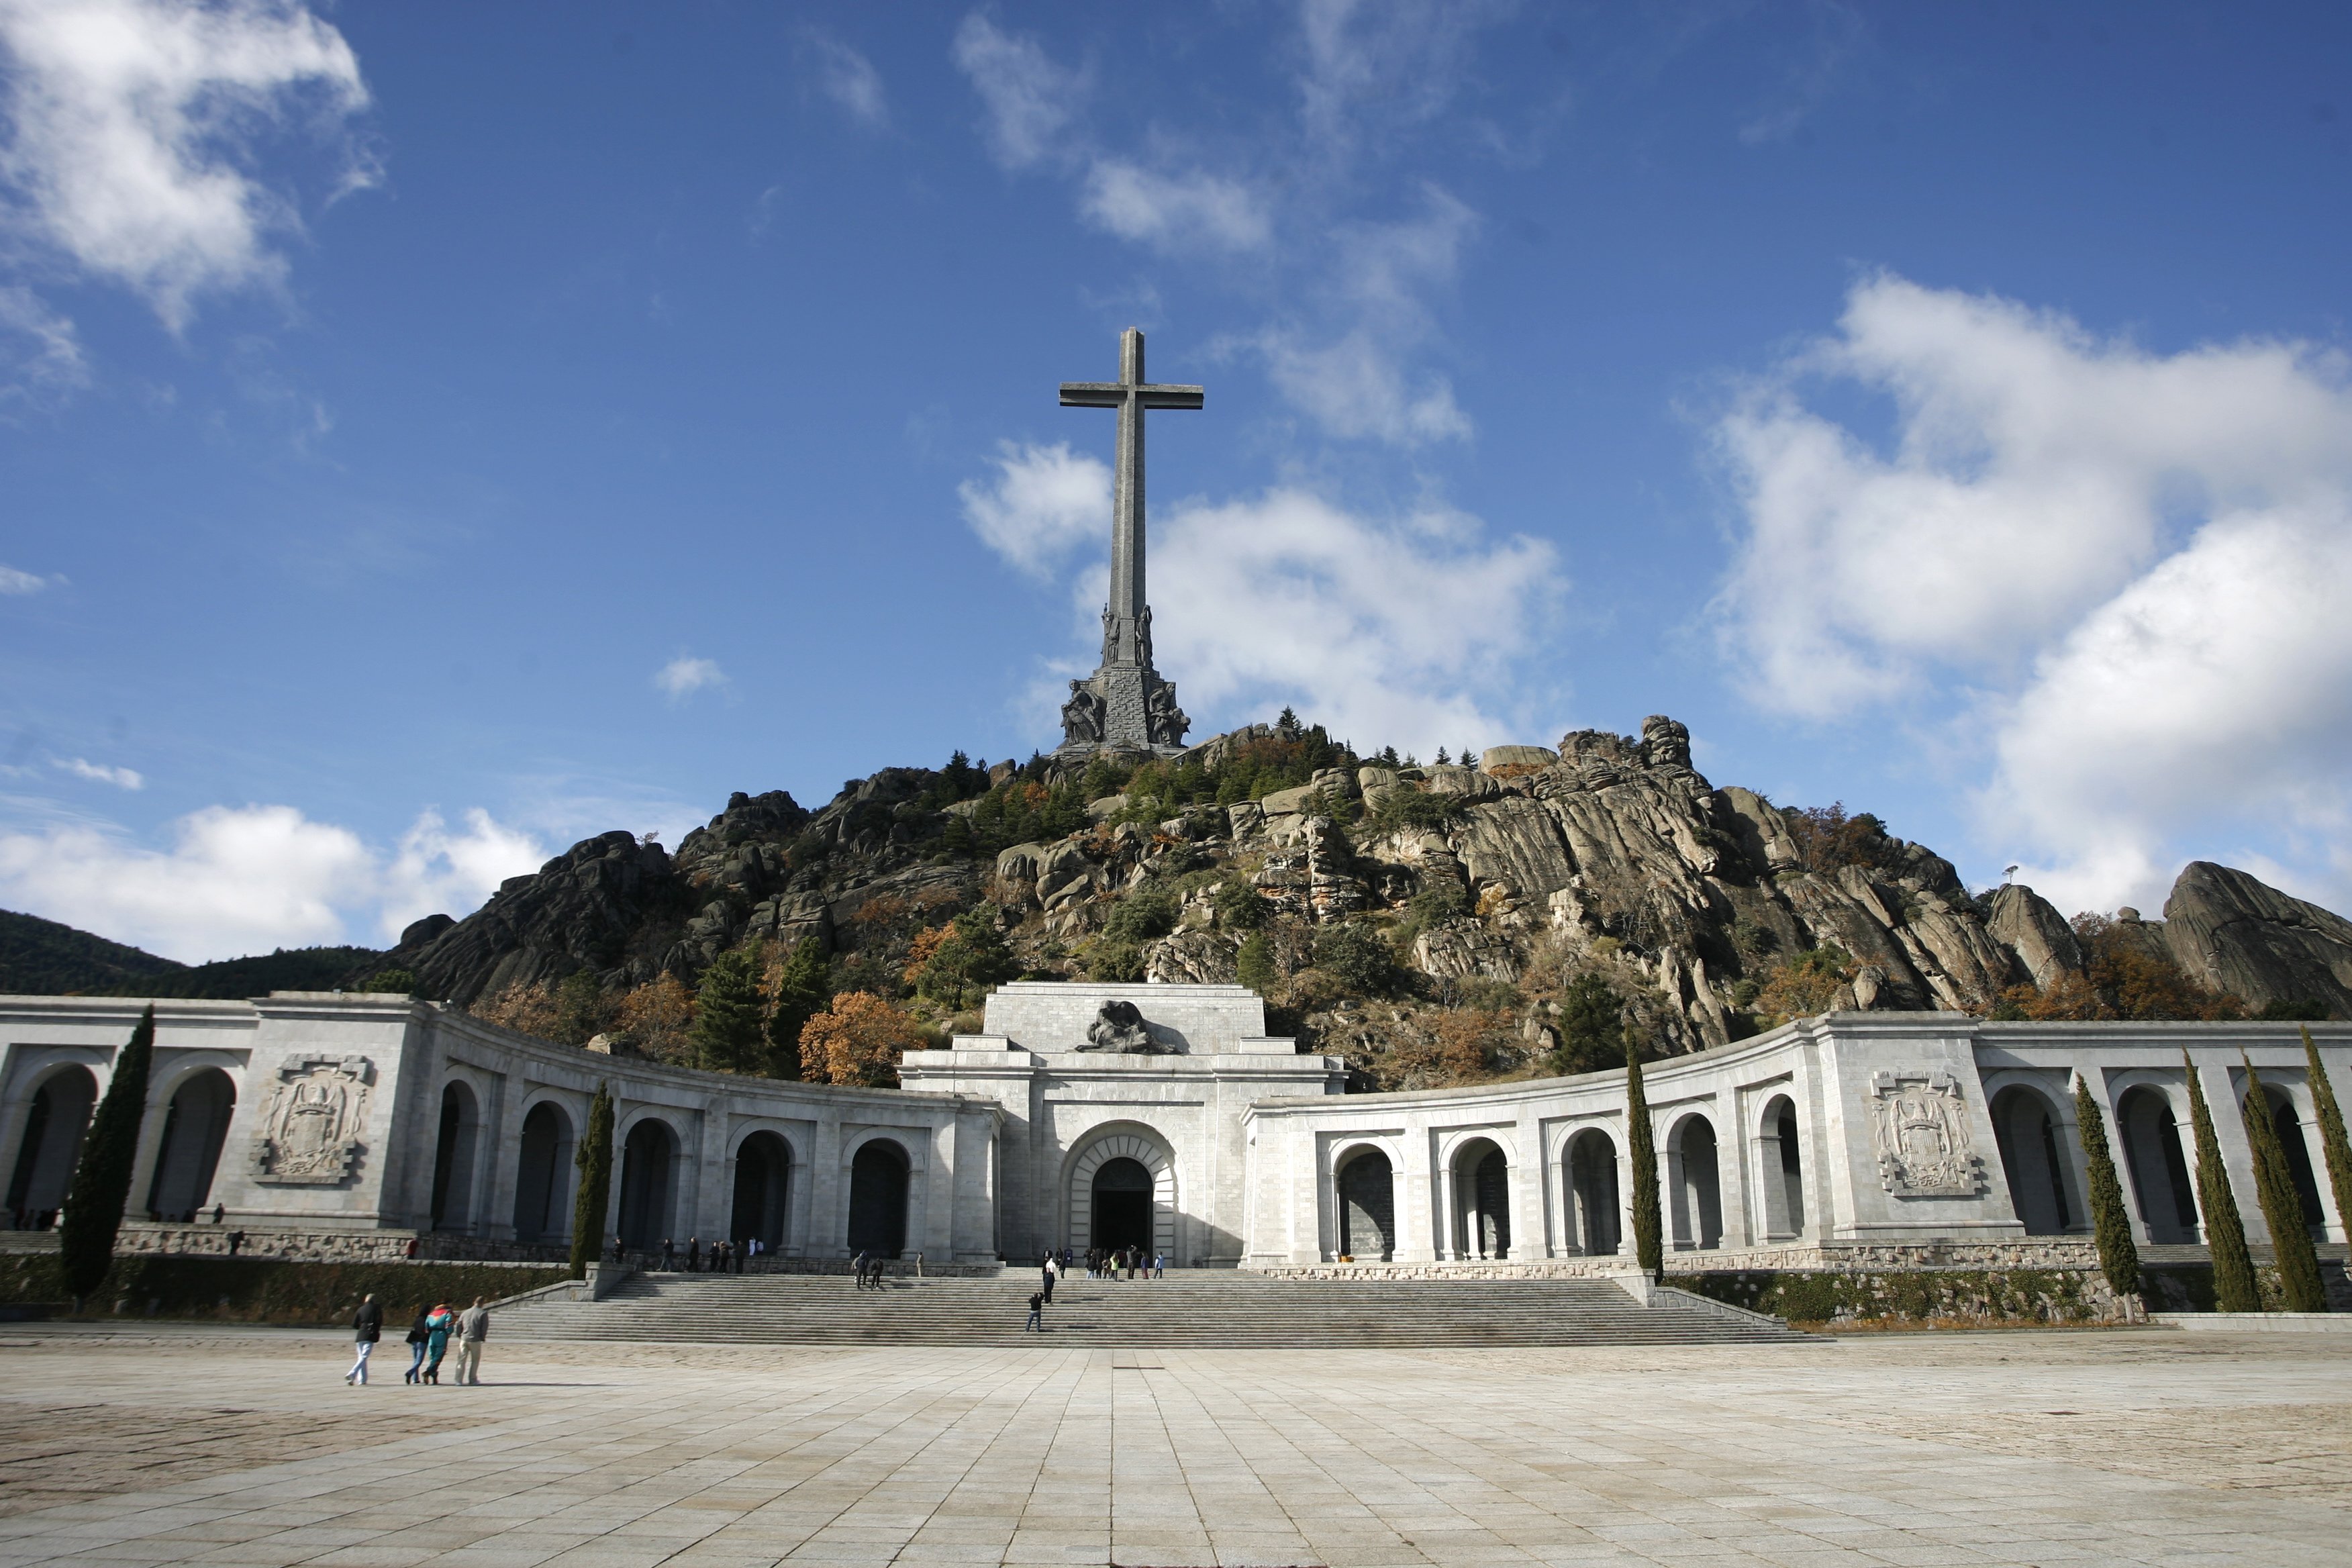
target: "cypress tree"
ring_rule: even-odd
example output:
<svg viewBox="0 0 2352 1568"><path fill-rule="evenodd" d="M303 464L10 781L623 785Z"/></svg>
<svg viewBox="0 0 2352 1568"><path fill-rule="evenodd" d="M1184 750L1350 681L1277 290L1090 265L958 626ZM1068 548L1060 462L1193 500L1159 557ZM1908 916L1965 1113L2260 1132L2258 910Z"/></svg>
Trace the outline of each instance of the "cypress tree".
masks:
<svg viewBox="0 0 2352 1568"><path fill-rule="evenodd" d="M2094 1220L2096 1246L2103 1270L2112 1289L2120 1295L2135 1295L2141 1289L2140 1266L2105 1131L2103 1114L2085 1078L2076 1078L2077 1128L2085 1156L2089 1180L2089 1202Z"/></svg>
<svg viewBox="0 0 2352 1568"><path fill-rule="evenodd" d="M2310 1029L2306 1026L2301 1031L2306 1055L2307 1072L2321 1130L2325 1161L2340 1222L2352 1227L2352 1141L2347 1140L2346 1124Z"/></svg>
<svg viewBox="0 0 2352 1568"><path fill-rule="evenodd" d="M2182 1052L2190 1097L2193 1130L2198 1150L2196 1181L2198 1200L2204 1215L2207 1241L2212 1259L2216 1308L2220 1311L2250 1312L2262 1310L2259 1289L2230 1181L2215 1135L2213 1124L2197 1072L2184 1047Z"/></svg>
<svg viewBox="0 0 2352 1568"><path fill-rule="evenodd" d="M108 1086L89 1126L59 1223L62 1280L79 1310L108 1276L130 1188L145 1105L154 1033L154 1009L150 1003L116 1063Z"/></svg>
<svg viewBox="0 0 2352 1568"><path fill-rule="evenodd" d="M1638 1267L1645 1273L1657 1278L1663 1270L1662 1221L1656 1156L1642 1078L1638 1036L1629 1028L1624 1037L1627 1083L1629 1153L1633 1183L1633 1215Z"/></svg>
<svg viewBox="0 0 2352 1568"><path fill-rule="evenodd" d="M2286 1311L2324 1313L2328 1308L2302 1205L2262 1081L2241 1048L2248 1079L2248 1093L2240 1109L2251 1147L2260 1202L2271 1236Z"/></svg>
<svg viewBox="0 0 2352 1568"><path fill-rule="evenodd" d="M614 1103L607 1083L601 1080L590 1110L587 1129L575 1152L575 1165L580 1173L573 1213L570 1268L572 1279L584 1279L587 1264L600 1258L609 1198L614 1120Z"/></svg>
<svg viewBox="0 0 2352 1568"><path fill-rule="evenodd" d="M760 1064L762 1030L761 1005L756 960L749 951L739 949L720 954L706 970L698 985L695 1020L690 1033L695 1047L697 1065L709 1069L737 1071L755 1069Z"/></svg>

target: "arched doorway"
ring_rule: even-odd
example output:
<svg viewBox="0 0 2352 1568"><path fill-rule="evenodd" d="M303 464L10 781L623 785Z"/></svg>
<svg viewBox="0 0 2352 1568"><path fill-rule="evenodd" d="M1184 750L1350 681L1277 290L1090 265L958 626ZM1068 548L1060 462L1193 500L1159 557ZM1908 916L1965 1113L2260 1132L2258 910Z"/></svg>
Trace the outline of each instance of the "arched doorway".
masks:
<svg viewBox="0 0 2352 1568"><path fill-rule="evenodd" d="M1149 1129L1115 1125L1081 1142L1065 1169L1066 1218L1065 1244L1076 1249L1123 1245L1099 1239L1097 1219L1097 1177L1108 1167L1123 1161L1147 1173L1148 1187L1141 1196L1147 1225L1142 1235L1130 1237L1128 1243L1173 1260L1180 1258L1176 1173L1170 1152ZM1133 1197L1111 1196L1115 1205L1137 1206ZM1131 1183L1134 1173L1128 1171L1116 1179Z"/></svg>
<svg viewBox="0 0 2352 1568"><path fill-rule="evenodd" d="M1153 1184L1151 1173L1141 1163L1129 1157L1109 1158L1096 1169L1091 1184L1090 1227L1089 1246L1098 1249L1116 1250L1132 1247L1150 1251L1152 1244L1151 1201Z"/></svg>
<svg viewBox="0 0 2352 1568"><path fill-rule="evenodd" d="M2325 1215L2305 1132L2291 1097L2284 1089L2265 1084L2264 1095L2293 1183L2297 1193L2305 1226L2315 1239L2325 1239Z"/></svg>
<svg viewBox="0 0 2352 1568"><path fill-rule="evenodd" d="M526 1243L562 1241L569 1234L566 1206L571 1197L571 1172L575 1146L572 1124L561 1106L544 1100L528 1111L521 1129L512 1223L516 1240Z"/></svg>
<svg viewBox="0 0 2352 1568"><path fill-rule="evenodd" d="M1608 1133L1598 1129L1586 1129L1570 1141L1566 1166L1569 1213L1572 1233L1567 1242L1588 1256L1613 1256L1622 1249L1622 1234L1617 1150Z"/></svg>
<svg viewBox="0 0 2352 1568"><path fill-rule="evenodd" d="M11 1225L47 1229L64 1203L98 1095L96 1078L88 1068L75 1064L58 1070L40 1082L32 1095L5 1202Z"/></svg>
<svg viewBox="0 0 2352 1568"><path fill-rule="evenodd" d="M2057 1121L2047 1100L2031 1088L2014 1085L2000 1090L1992 1100L1991 1111L1997 1147L2004 1167L2014 1210L2028 1235L2060 1235L2073 1229L2074 1207L2070 1199Z"/></svg>
<svg viewBox="0 0 2352 1568"><path fill-rule="evenodd" d="M846 1245L851 1251L894 1258L905 1249L910 1161L904 1149L893 1140L877 1137L859 1147L852 1162Z"/></svg>
<svg viewBox="0 0 2352 1568"><path fill-rule="evenodd" d="M678 1146L677 1137L666 1122L649 1116L632 1125L624 1142L619 1232L624 1247L637 1250L656 1249L669 1234L672 1222L673 1178Z"/></svg>
<svg viewBox="0 0 2352 1568"><path fill-rule="evenodd" d="M784 1245L791 1158L788 1143L773 1131L759 1131L746 1137L737 1151L730 1237L740 1243L757 1239L764 1251L775 1251Z"/></svg>
<svg viewBox="0 0 2352 1568"><path fill-rule="evenodd" d="M2200 1238L2197 1205L2186 1148L2168 1098L2158 1089L2144 1085L2126 1090L2117 1106L2116 1118L2135 1198L2150 1242L2158 1245L2195 1244Z"/></svg>
<svg viewBox="0 0 2352 1568"><path fill-rule="evenodd" d="M454 1079L445 1087L442 1098L431 1198L430 1217L433 1229L463 1230L469 1226L478 1113L476 1099L467 1084Z"/></svg>
<svg viewBox="0 0 2352 1568"><path fill-rule="evenodd" d="M235 1086L226 1073L218 1068L204 1068L183 1079L170 1100L145 1205L152 1215L163 1221L186 1223L207 1202L235 1106Z"/></svg>
<svg viewBox="0 0 2352 1568"><path fill-rule="evenodd" d="M1702 1114L1692 1114L1679 1122L1668 1140L1670 1188L1672 1196L1674 1243L1678 1249L1714 1250L1720 1246L1723 1232L1717 1139L1710 1121Z"/></svg>
<svg viewBox="0 0 2352 1568"><path fill-rule="evenodd" d="M1393 1167L1386 1152L1377 1149L1362 1149L1347 1157L1337 1171L1336 1187L1339 1226L1338 1253L1360 1261L1391 1260L1396 1244L1393 1195Z"/></svg>
<svg viewBox="0 0 2352 1568"><path fill-rule="evenodd" d="M1779 1206L1777 1232L1790 1239L1801 1236L1807 1224L1801 1134L1793 1101L1786 1097L1778 1097L1767 1107L1768 1163L1777 1166Z"/></svg>
<svg viewBox="0 0 2352 1568"><path fill-rule="evenodd" d="M1508 1258L1511 1243L1509 1163L1506 1153L1490 1140L1477 1139L1466 1145L1454 1158L1456 1258L1463 1258L1496 1259Z"/></svg>

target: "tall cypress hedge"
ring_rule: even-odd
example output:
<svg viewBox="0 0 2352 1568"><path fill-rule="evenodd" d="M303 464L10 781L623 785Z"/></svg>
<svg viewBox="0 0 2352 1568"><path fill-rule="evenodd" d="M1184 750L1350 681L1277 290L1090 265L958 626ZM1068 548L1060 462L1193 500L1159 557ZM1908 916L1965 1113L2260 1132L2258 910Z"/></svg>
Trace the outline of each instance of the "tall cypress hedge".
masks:
<svg viewBox="0 0 2352 1568"><path fill-rule="evenodd" d="M1637 1037L1630 1029L1625 1036L1627 1079L1629 1159L1633 1181L1632 1204L1638 1267L1646 1273L1657 1277L1663 1270L1663 1247L1658 1170L1652 1128L1643 1089Z"/></svg>
<svg viewBox="0 0 2352 1568"><path fill-rule="evenodd" d="M79 1310L108 1275L129 1194L145 1106L154 1033L154 1008L150 1003L116 1062L108 1087L89 1123L60 1221L61 1280Z"/></svg>
<svg viewBox="0 0 2352 1568"><path fill-rule="evenodd" d="M614 1102L607 1083L601 1080L590 1110L587 1128L575 1153L575 1164L580 1173L573 1212L570 1267L572 1279L584 1279L587 1265L601 1258L609 1196L614 1121Z"/></svg>
<svg viewBox="0 0 2352 1568"><path fill-rule="evenodd" d="M2239 1213L2199 1076L2184 1047L2183 1059L2188 1079L2197 1149L2196 1187L2212 1261L2216 1310L2229 1312L2253 1312L2262 1310L2259 1289Z"/></svg>
<svg viewBox="0 0 2352 1568"><path fill-rule="evenodd" d="M2120 1295L2135 1295L2141 1289L2140 1265L2102 1113L2086 1078L2077 1076L2075 1094L2078 1134L2084 1152L2089 1180L2089 1201L2101 1267L2112 1289Z"/></svg>
<svg viewBox="0 0 2352 1568"><path fill-rule="evenodd" d="M2325 1161L2340 1222L2352 1227L2352 1140L2347 1140L2346 1125L2326 1069L2308 1026L2301 1031L2306 1056L2307 1072L2322 1135Z"/></svg>
<svg viewBox="0 0 2352 1568"><path fill-rule="evenodd" d="M2286 1311L2326 1312L2326 1294L2302 1205L2262 1081L2242 1047L2242 1058L2248 1077L2248 1092L2241 1106L2242 1117L2251 1146L2260 1203L2270 1231Z"/></svg>

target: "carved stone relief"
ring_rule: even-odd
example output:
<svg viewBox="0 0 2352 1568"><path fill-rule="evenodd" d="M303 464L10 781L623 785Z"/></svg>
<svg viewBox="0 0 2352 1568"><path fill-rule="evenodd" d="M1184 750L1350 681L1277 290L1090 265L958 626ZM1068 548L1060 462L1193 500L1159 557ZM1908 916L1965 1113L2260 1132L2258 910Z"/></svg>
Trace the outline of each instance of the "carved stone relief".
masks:
<svg viewBox="0 0 2352 1568"><path fill-rule="evenodd" d="M364 1124L375 1071L368 1058L354 1056L300 1056L281 1063L257 1124L254 1158L257 1181L268 1184L331 1185L344 1181L362 1145L358 1135Z"/></svg>
<svg viewBox="0 0 2352 1568"><path fill-rule="evenodd" d="M1969 1119L1957 1079L1948 1070L1910 1070L1872 1074L1874 1145L1885 1190L1897 1196L1938 1197L1974 1197L1981 1188L1981 1163L1973 1152Z"/></svg>

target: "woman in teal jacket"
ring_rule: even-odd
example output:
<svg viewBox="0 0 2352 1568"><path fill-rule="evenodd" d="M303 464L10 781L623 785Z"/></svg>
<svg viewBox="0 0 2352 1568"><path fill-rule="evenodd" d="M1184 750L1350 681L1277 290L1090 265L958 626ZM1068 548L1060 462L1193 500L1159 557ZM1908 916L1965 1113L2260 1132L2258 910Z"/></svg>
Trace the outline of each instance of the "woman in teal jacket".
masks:
<svg viewBox="0 0 2352 1568"><path fill-rule="evenodd" d="M444 1302L436 1306L426 1319L428 1359L423 1376L423 1382L437 1384L437 1372L446 1353L449 1337L456 1322L456 1313Z"/></svg>

